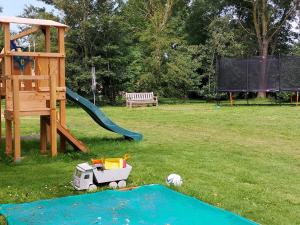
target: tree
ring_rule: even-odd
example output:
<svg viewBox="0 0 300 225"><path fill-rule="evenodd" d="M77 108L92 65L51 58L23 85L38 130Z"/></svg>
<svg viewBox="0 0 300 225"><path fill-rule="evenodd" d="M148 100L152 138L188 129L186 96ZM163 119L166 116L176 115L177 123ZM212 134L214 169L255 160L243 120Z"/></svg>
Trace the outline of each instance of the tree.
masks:
<svg viewBox="0 0 300 225"><path fill-rule="evenodd" d="M186 97L189 90L199 88L202 95L209 95L214 89L214 81L215 65L217 56L259 55L263 58L261 70L261 89L265 89L267 62L266 57L270 54L284 54L292 51L296 35L292 30L290 22L293 21L300 0L171 0L125 0L40 0L52 5L62 12L64 22L70 26L66 36L67 65L66 69L69 85L78 92L86 96L90 95L90 71L92 66L96 67L97 81L103 85L103 93L112 103L122 91L154 91L161 96L172 97Z"/></svg>
<svg viewBox="0 0 300 225"><path fill-rule="evenodd" d="M231 17L215 17L212 21L208 26L208 31L207 33L208 37L205 43L195 46L195 50L194 59L193 63L199 67L198 72L200 75L200 88L199 95L208 98L213 97L215 92L215 81L216 67L215 67L218 57L233 57L242 56L245 50L245 46L238 41L237 31L230 25Z"/></svg>
<svg viewBox="0 0 300 225"><path fill-rule="evenodd" d="M235 12L238 16L240 24L248 34L255 35L258 45L259 51L259 55L263 57L267 57L267 55L271 53L272 47L276 45L277 42L282 30L286 28L291 28L289 22L294 21L300 1L298 0L275 0L252 0L250 1L229 1L235 8ZM252 21L252 26L249 26L249 21Z"/></svg>
<svg viewBox="0 0 300 225"><path fill-rule="evenodd" d="M187 39L190 44L195 45L200 44L204 44L209 37L208 33L209 25L215 18L221 15L223 10L226 5L224 0L194 0L189 8L189 13L186 19L185 27L187 34Z"/></svg>
<svg viewBox="0 0 300 225"><path fill-rule="evenodd" d="M300 44L298 43L295 47L293 51L294 54L298 56L300 56Z"/></svg>
<svg viewBox="0 0 300 225"><path fill-rule="evenodd" d="M56 16L51 12L47 12L45 7L38 7L31 5L26 5L21 14L20 17L39 19L47 19L56 21L60 21L60 17ZM32 50L39 51L44 51L45 47L45 44L43 31L40 31L23 38L23 42L27 42L32 46ZM57 49L57 44L56 46L57 40L57 33L56 29L51 29L51 42L53 43L51 46L51 50L55 52ZM20 31L21 31L28 28L29 27L22 25L24 26L19 26Z"/></svg>
<svg viewBox="0 0 300 225"><path fill-rule="evenodd" d="M160 95L165 96L185 97L187 94L187 90L193 88L195 74L194 65L190 63L192 60L191 52L184 38L184 20L187 13L187 8L188 2L180 0L167 0L163 1L159 0L142 1L138 0L129 0L125 8L124 14L128 20L131 28L134 41L133 46L131 49L132 55L132 62L128 69L135 74L135 89L138 91L154 91Z"/></svg>
<svg viewBox="0 0 300 225"><path fill-rule="evenodd" d="M129 43L125 22L121 19L120 12L123 6L122 2L110 0L99 1L89 0L80 0L76 1L68 0L58 0L54 1L43 1L46 3L51 4L63 12L65 23L71 27L66 36L67 63L66 68L68 82L75 90L87 97L91 92L90 85L90 70L93 65L96 69L96 74L97 80L103 88L102 92L110 102L114 102L120 91L122 91L129 79L126 69L128 62L127 55L128 41Z"/></svg>
<svg viewBox="0 0 300 225"><path fill-rule="evenodd" d="M255 36L258 47L259 56L262 56L261 73L261 78L260 85L262 90L266 90L267 77L266 79L267 56L274 53L279 41L287 41L287 37L292 35L290 22L294 20L300 1L298 0L256 0L246 1L229 0L229 5L234 7L233 13L237 16L239 23L247 34ZM258 97L265 97L265 92L260 92Z"/></svg>

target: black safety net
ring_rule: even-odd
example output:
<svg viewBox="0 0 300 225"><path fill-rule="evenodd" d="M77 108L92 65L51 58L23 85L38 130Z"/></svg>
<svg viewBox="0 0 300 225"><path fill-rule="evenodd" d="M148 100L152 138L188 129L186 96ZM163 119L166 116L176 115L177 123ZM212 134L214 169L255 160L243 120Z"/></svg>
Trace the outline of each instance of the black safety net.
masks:
<svg viewBox="0 0 300 225"><path fill-rule="evenodd" d="M300 91L300 57L293 56L273 57L269 56L268 58L257 57L239 58L222 58L217 61L217 91L222 92L267 92L290 91Z"/></svg>

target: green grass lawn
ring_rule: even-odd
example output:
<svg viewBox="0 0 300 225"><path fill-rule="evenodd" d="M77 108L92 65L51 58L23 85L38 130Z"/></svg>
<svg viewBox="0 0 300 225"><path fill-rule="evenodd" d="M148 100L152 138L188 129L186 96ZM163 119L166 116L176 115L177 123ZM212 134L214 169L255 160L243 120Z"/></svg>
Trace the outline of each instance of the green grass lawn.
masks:
<svg viewBox="0 0 300 225"><path fill-rule="evenodd" d="M90 150L90 154L73 153L61 154L55 159L39 155L39 140L22 141L22 148L24 159L21 163L15 165L2 155L0 166L0 203L9 203L26 202L42 199L78 194L71 187L72 174L76 164L98 157L106 157L123 156L126 152L132 156L129 161L134 167L128 181L129 186L134 186L155 183L165 184L165 179L167 175L174 172L180 174L185 182L177 190L219 207L229 210L262 224L277 225L300 224L300 107L282 106L242 106L234 107L222 106L217 108L215 104L197 103L184 103L182 104L164 104L157 107L136 108L130 109L123 107L103 107L104 111L111 119L124 127L143 133L145 139L139 143L125 141L115 134L106 131L93 122L85 112L78 108L68 108L67 112L69 129L82 141L86 143ZM21 120L22 124L22 135L38 134L39 124L39 118L29 117ZM4 151L3 144L0 151Z"/></svg>

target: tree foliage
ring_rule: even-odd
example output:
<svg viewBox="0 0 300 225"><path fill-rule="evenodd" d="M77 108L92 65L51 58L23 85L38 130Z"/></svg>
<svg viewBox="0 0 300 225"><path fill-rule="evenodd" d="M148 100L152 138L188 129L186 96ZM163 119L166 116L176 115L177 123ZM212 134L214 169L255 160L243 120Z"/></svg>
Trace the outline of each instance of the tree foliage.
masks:
<svg viewBox="0 0 300 225"><path fill-rule="evenodd" d="M111 0L104 1L82 0L75 1L69 0L58 0L56 1L47 1L63 12L65 22L70 28L66 34L67 63L66 72L67 70L68 84L74 89L85 96L91 94L91 77L90 72L92 67L96 67L96 76L99 87L103 87L102 93L110 102L114 102L120 91L124 90L129 79L129 74L125 72L128 64L128 48L130 41L127 30L127 26L120 14L120 10L122 3Z"/></svg>
<svg viewBox="0 0 300 225"><path fill-rule="evenodd" d="M248 35L255 37L257 46L258 54L262 56L266 56L269 54L280 53L281 50L283 54L289 50L289 44L293 44L293 41L297 38L297 34L293 32L291 22L295 21L296 15L299 8L300 0L252 0L250 1L246 0L242 1L232 0L228 0L228 5L232 6L232 11L236 16L236 20Z"/></svg>
<svg viewBox="0 0 300 225"><path fill-rule="evenodd" d="M299 35L293 28L293 22L299 9L299 0L193 0L126 0L40 0L55 7L60 13L56 16L42 8L31 6L26 7L22 16L53 19L62 21L71 26L66 35L67 64L66 68L68 85L85 96L91 96L91 67L95 67L99 90L106 99L113 103L123 92L138 91L153 91L161 96L172 97L186 97L191 90L195 91L202 97L210 96L214 93L215 85L215 67L217 58L224 56L260 55L275 54L299 54L299 47L296 43ZM35 36L37 43L41 37ZM53 41L57 35L53 33Z"/></svg>

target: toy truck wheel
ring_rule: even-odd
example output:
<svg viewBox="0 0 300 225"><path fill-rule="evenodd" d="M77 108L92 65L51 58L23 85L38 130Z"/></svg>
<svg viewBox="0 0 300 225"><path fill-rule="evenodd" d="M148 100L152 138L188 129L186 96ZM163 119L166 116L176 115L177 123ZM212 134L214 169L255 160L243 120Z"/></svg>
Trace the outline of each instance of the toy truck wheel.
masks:
<svg viewBox="0 0 300 225"><path fill-rule="evenodd" d="M93 184L91 184L88 189L89 192L92 192L97 190L97 186Z"/></svg>
<svg viewBox="0 0 300 225"><path fill-rule="evenodd" d="M115 182L110 182L109 185L110 188L116 189L118 186L119 185Z"/></svg>
<svg viewBox="0 0 300 225"><path fill-rule="evenodd" d="M118 182L118 187L121 188L125 188L126 186L126 181L124 180L122 180Z"/></svg>

